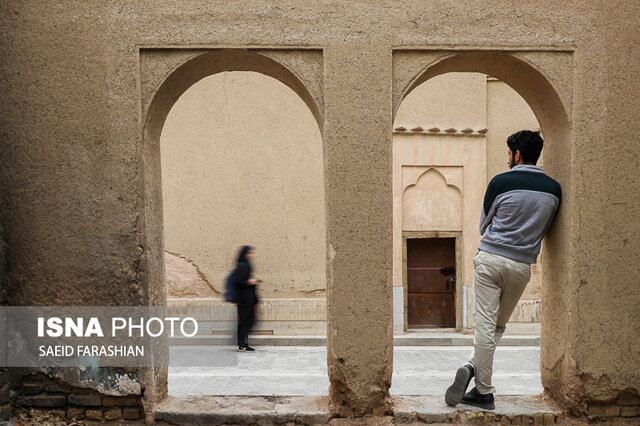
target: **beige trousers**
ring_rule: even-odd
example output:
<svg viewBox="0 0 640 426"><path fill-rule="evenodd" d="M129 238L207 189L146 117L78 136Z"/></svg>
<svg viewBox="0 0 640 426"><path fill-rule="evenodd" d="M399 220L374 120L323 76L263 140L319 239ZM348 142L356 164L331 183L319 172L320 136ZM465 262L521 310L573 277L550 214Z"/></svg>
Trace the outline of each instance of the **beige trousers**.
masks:
<svg viewBox="0 0 640 426"><path fill-rule="evenodd" d="M476 388L482 394L495 393L495 388L491 385L494 352L506 328L507 323L529 281L531 272L529 264L506 258L502 256L480 250L474 259L474 278L473 283L475 295L475 323L474 354L469 363L474 366Z"/></svg>

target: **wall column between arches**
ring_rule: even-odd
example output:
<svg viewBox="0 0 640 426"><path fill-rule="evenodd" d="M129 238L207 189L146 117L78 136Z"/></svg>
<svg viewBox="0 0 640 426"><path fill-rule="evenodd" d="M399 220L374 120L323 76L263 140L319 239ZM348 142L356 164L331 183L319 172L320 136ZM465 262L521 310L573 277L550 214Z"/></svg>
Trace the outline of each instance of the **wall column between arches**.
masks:
<svg viewBox="0 0 640 426"><path fill-rule="evenodd" d="M330 384L330 412L343 417L370 413L382 414L391 410L389 391L391 383L393 355L392 298L391 276L392 262L392 138L391 87L389 79L392 69L391 51L387 47L361 40L334 45L325 51L325 146L328 243L327 317L328 361Z"/></svg>

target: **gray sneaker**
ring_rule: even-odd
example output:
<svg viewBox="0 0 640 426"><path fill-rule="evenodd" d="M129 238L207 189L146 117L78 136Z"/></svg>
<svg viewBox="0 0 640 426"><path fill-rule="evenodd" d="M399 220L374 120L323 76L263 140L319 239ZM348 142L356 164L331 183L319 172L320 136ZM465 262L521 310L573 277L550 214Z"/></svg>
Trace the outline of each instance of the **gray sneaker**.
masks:
<svg viewBox="0 0 640 426"><path fill-rule="evenodd" d="M467 388L471 379L474 375L474 367L468 364L467 364L457 370L455 379L452 385L447 390L445 394L445 401L448 406L454 407L463 400Z"/></svg>

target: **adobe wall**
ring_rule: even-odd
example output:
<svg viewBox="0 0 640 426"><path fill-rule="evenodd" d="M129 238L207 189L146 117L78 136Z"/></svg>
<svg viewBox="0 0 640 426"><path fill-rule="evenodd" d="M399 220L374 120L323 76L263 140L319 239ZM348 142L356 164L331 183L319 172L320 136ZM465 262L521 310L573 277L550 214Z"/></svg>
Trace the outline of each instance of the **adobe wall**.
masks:
<svg viewBox="0 0 640 426"><path fill-rule="evenodd" d="M161 201L154 172L160 159L141 142L159 137L163 108L207 71L196 64L172 80L180 64L207 50L165 50L170 47L198 49L230 47L297 48L295 52L271 54L293 68L309 93L305 100L321 123L324 145L327 238L328 340L331 410L339 416L388 410L392 362L391 261L392 257L391 134L394 109L405 87L403 66L429 58L432 63L455 49L525 51L482 59L484 55L466 55L474 69L499 65L506 75L495 75L517 90L532 105L550 145L544 165L565 186L564 206L547 242L543 290L542 369L544 387L558 400L580 412L595 402L610 402L624 390L637 395L640 384L638 337L640 293L636 278L640 271L640 224L637 219L640 187L639 100L636 94L636 77L640 72L640 35L637 31L638 2L622 1L604 5L576 1L515 4L445 0L427 4L421 1L329 4L250 2L132 2L40 1L4 1L0 7L0 79L0 138L3 166L0 170L0 200L8 249L8 304L163 304ZM437 50L433 55L397 56L392 52L408 48ZM242 62L212 60L201 67L242 66ZM279 74L295 90L304 90L281 68ZM460 71L466 63L453 60L446 63ZM162 393L162 372L156 372L160 397ZM417 70L431 69L423 62Z"/></svg>
<svg viewBox="0 0 640 426"><path fill-rule="evenodd" d="M168 294L173 297L222 297L224 279L235 263L239 247L248 244L255 246L258 252L255 262L255 275L264 281L260 288L260 299L326 297L326 258L323 162L323 145L318 126L309 109L298 95L278 80L256 73L219 73L199 81L183 94L170 111L162 131L161 146L165 256L179 266L175 255L196 266L211 290L192 294ZM167 275L180 273L173 267L167 269ZM170 290L175 287L177 276L168 285Z"/></svg>

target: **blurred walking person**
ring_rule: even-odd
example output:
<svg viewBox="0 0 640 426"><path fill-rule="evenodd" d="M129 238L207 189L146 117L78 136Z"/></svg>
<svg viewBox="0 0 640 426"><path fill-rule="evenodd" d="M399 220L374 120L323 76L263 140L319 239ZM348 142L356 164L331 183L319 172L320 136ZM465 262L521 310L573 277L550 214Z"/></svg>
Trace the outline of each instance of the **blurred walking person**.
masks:
<svg viewBox="0 0 640 426"><path fill-rule="evenodd" d="M258 301L257 286L260 281L252 277L253 269L252 263L255 256L255 248L247 245L241 248L238 256L235 274L235 280L237 295L236 299L238 316L237 341L239 352L253 351L256 350L248 345L248 335L254 324L256 319Z"/></svg>

